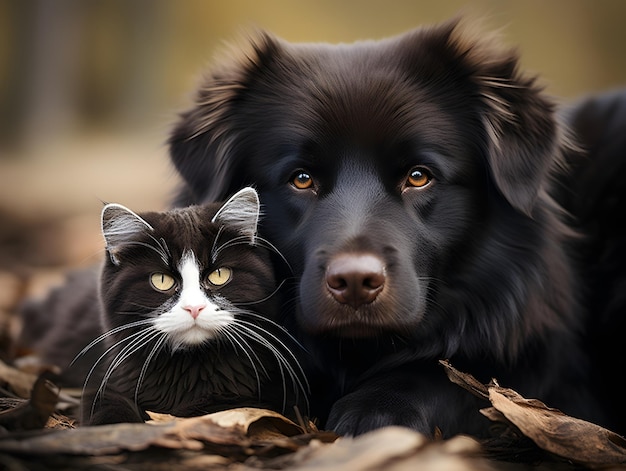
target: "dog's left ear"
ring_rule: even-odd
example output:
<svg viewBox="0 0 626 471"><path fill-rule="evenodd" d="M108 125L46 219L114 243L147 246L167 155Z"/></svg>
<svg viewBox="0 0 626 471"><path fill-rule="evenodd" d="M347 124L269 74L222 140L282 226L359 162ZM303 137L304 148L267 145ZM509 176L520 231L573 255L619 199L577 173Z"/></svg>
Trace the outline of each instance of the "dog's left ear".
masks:
<svg viewBox="0 0 626 471"><path fill-rule="evenodd" d="M180 190L176 202L180 206L224 199L230 194L250 183L246 178L246 169L239 168L246 153L240 149L243 140L240 136L242 125L238 118L238 106L250 86L270 65L281 49L279 40L261 30L240 48L230 50L207 74L197 92L192 108L181 115L168 141L171 161L182 178L184 185Z"/></svg>
<svg viewBox="0 0 626 471"><path fill-rule="evenodd" d="M449 45L455 48L459 57L465 62L483 105L483 124L487 139L487 160L494 182L501 193L514 208L528 215L532 213L537 197L548 182L551 172L561 159L564 142L563 134L555 116L555 107L537 83L535 77L524 76L519 70L518 56L515 51L498 48L499 42L495 36L473 35L457 25L451 32Z"/></svg>

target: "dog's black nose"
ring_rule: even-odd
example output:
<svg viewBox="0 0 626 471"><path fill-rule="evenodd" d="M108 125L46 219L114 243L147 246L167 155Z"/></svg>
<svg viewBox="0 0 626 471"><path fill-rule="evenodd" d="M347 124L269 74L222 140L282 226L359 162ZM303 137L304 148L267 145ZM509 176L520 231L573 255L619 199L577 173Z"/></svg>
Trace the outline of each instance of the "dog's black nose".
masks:
<svg viewBox="0 0 626 471"><path fill-rule="evenodd" d="M371 303L382 290L385 282L385 273L383 261L372 254L343 254L331 259L326 272L326 281L328 290L337 301L343 304L348 304L356 310L362 305Z"/></svg>

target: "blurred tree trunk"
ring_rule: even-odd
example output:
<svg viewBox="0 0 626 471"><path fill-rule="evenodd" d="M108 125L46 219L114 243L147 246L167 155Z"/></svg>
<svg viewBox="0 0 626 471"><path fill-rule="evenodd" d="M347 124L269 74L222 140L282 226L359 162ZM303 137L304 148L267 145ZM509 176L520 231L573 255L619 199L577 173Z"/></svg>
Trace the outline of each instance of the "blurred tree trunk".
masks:
<svg viewBox="0 0 626 471"><path fill-rule="evenodd" d="M46 142L64 134L76 121L75 91L79 80L80 36L85 3L79 0L34 0L19 3L20 17L25 21L17 28L19 53L22 70L16 71L19 91L16 98L23 113L21 121L16 123L18 133L17 138L25 136L40 142Z"/></svg>

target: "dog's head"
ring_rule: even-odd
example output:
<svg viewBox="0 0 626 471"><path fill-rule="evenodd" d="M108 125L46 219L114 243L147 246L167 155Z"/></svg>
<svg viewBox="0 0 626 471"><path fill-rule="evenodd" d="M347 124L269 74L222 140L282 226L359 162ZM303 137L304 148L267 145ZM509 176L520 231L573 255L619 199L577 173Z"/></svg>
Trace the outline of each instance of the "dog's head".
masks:
<svg viewBox="0 0 626 471"><path fill-rule="evenodd" d="M265 209L261 233L280 249L290 263L299 282L297 318L301 326L311 333L330 332L351 337L376 336L389 331L435 340L443 351L453 351L471 329L476 331L475 339L493 337L503 350L529 329L541 329L540 315L520 322L519 308L532 297L517 279L525 269L538 272L536 246L550 200L546 196L550 175L559 155L560 135L551 104L531 79L520 74L515 53L495 47L493 39L471 35L455 21L433 28L419 29L391 39L335 46L320 44L292 45L262 32L243 52L212 72L199 90L195 106L183 115L170 140L172 160L186 183L179 202L200 202L224 198L243 186L255 185ZM484 304L487 292L498 306ZM487 322L483 317L499 315L503 318Z"/></svg>

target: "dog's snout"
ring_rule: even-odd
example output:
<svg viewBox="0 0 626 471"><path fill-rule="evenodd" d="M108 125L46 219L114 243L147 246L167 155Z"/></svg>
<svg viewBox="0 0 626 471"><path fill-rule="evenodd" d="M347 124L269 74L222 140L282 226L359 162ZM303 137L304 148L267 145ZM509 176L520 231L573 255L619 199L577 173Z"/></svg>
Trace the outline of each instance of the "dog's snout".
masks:
<svg viewBox="0 0 626 471"><path fill-rule="evenodd" d="M356 310L361 306L372 302L382 290L386 279L383 261L376 256L368 254L345 254L332 258L326 270L326 279L327 289L338 302L349 305Z"/></svg>

